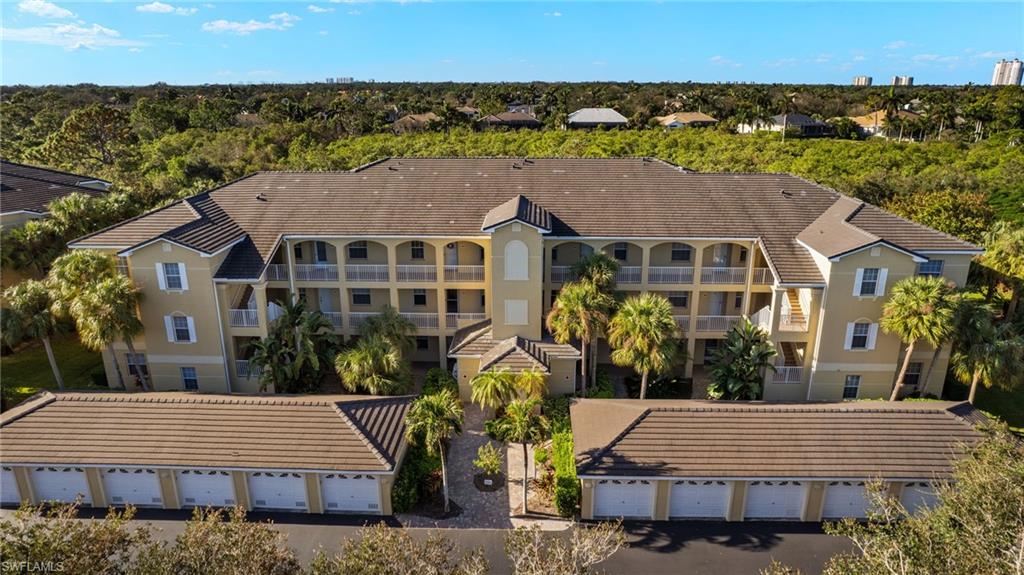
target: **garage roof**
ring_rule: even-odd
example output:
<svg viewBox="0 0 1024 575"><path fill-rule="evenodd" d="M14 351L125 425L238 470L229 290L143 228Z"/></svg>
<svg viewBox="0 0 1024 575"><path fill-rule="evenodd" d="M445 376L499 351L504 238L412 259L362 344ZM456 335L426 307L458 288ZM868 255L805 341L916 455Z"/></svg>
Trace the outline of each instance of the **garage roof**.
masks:
<svg viewBox="0 0 1024 575"><path fill-rule="evenodd" d="M262 395L221 395L175 392L122 393L114 392L44 392L3 414L0 424L0 460L5 464L50 464L164 466L341 471L393 471L404 449L404 419L412 398L336 395L312 396Z"/></svg>
<svg viewBox="0 0 1024 575"><path fill-rule="evenodd" d="M651 476L737 478L926 479L949 476L960 446L976 443L982 435L973 427L987 418L967 403L943 402L879 402L875 401L803 404L677 400L617 400L582 399L570 408L579 475L593 476Z"/></svg>

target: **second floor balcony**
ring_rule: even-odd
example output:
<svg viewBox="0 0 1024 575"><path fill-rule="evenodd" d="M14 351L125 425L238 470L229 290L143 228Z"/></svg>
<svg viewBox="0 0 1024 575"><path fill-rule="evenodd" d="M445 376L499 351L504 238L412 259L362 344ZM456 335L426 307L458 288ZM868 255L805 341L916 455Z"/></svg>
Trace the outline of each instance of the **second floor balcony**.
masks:
<svg viewBox="0 0 1024 575"><path fill-rule="evenodd" d="M345 274L345 280L351 282L389 282L389 268L387 264L347 264L344 266Z"/></svg>

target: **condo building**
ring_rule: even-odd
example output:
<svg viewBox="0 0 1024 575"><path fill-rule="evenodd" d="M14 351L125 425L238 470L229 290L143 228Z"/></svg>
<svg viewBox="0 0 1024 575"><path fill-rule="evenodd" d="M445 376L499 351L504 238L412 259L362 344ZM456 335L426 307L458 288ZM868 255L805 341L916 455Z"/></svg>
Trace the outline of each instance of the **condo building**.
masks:
<svg viewBox="0 0 1024 575"><path fill-rule="evenodd" d="M139 314L146 329L134 341L135 355L118 345L104 357L110 383L115 384L114 360L125 374L146 372L157 390L195 390L220 393L257 391L260 373L249 361L249 343L265 335L286 301L300 299L329 318L338 336L351 339L365 319L391 305L418 327L413 360L456 368L461 393L468 399L470 378L483 369L540 369L548 373L552 394L574 390L580 355L576 346L552 342L543 321L563 284L573 280L572 265L589 254L603 252L620 264L615 287L627 295L658 292L671 301L687 357L679 369L687 376L704 377L715 349L743 315L764 328L778 351L777 369L766 374L764 397L770 400L836 400L888 396L903 356L901 340L879 329L883 306L894 283L916 274L940 276L963 286L975 246L795 176L784 174L697 173L658 159L389 158L345 172L260 172L73 241L71 248L102 250L115 256L143 293ZM928 381L923 380L934 350L917 345L907 379L911 389L940 394L950 350L942 349ZM608 362L608 346L599 343L599 361Z"/></svg>
<svg viewBox="0 0 1024 575"><path fill-rule="evenodd" d="M1024 75L1024 62L1018 59L1008 60L1002 59L995 64L991 84L994 85L1021 85L1022 79L1022 75Z"/></svg>
<svg viewBox="0 0 1024 575"><path fill-rule="evenodd" d="M871 86L873 81L872 76L861 75L854 77L852 82L853 86Z"/></svg>

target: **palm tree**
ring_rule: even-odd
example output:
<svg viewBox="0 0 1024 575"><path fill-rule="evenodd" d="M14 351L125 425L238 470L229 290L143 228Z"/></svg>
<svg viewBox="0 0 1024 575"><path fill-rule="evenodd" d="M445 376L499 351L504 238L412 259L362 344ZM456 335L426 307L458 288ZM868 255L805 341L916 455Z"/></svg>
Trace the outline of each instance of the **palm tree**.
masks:
<svg viewBox="0 0 1024 575"><path fill-rule="evenodd" d="M355 346L339 353L335 359L335 368L344 387L352 393L361 388L374 395L389 395L403 392L409 387L409 369L396 345L390 340L378 335L360 338Z"/></svg>
<svg viewBox="0 0 1024 575"><path fill-rule="evenodd" d="M528 398L533 398L542 399L546 393L548 388L548 375L541 371L534 368L530 370L525 370L516 375L515 380L516 387Z"/></svg>
<svg viewBox="0 0 1024 575"><path fill-rule="evenodd" d="M678 352L678 344L675 337L678 327L672 312L672 306L665 297L650 293L646 293L626 299L609 324L608 331L609 344L613 349L611 356L612 362L620 366L631 367L641 375L640 399L645 399L650 372L665 373L671 369Z"/></svg>
<svg viewBox="0 0 1024 575"><path fill-rule="evenodd" d="M961 382L970 383L968 402L973 404L975 400L978 384L982 383L988 388L998 383L1012 380L1024 367L1024 339L1015 333L1013 324L1007 322L995 324L990 314L987 318L973 325L974 332L969 339L963 341L953 356L954 374Z"/></svg>
<svg viewBox="0 0 1024 575"><path fill-rule="evenodd" d="M1011 291L1010 301L1006 313L1006 317L1012 320L1015 316L1020 298L1021 286L1024 281L1024 228L1007 222L997 222L984 238L985 252L980 258L980 263L998 274Z"/></svg>
<svg viewBox="0 0 1024 575"><path fill-rule="evenodd" d="M712 370L712 380L708 388L708 396L714 399L743 400L758 400L761 395L761 388L766 370L775 371L772 359L778 354L765 331L744 317L741 323L730 329L722 345L714 352Z"/></svg>
<svg viewBox="0 0 1024 575"><path fill-rule="evenodd" d="M582 393L586 395L588 374L587 364L588 358L588 346L593 343L608 321L609 312L614 303L614 299L591 282L571 282L564 285L553 305L546 319L546 326L556 341L564 344L573 339L581 340L582 363L581 367L582 379Z"/></svg>
<svg viewBox="0 0 1024 575"><path fill-rule="evenodd" d="M463 421L463 408L456 395L449 388L433 394L424 396L413 402L405 419L406 428L405 433L408 442L416 444L422 443L431 454L437 453L441 459L444 508L445 513L449 512L449 494L445 451L446 445L451 438L460 434Z"/></svg>
<svg viewBox="0 0 1024 575"><path fill-rule="evenodd" d="M403 316L393 307L388 305L383 307L378 314L367 318L359 325L359 332L361 337L378 336L392 343L403 355L408 353L414 348L417 328L409 319Z"/></svg>
<svg viewBox="0 0 1024 575"><path fill-rule="evenodd" d="M953 295L950 287L943 278L918 276L903 279L893 286L892 293L888 301L884 304L881 325L884 331L899 336L907 346L904 359L890 397L890 402L898 399L913 352L918 341L924 340L933 346L937 347L948 338L953 328Z"/></svg>
<svg viewBox="0 0 1024 575"><path fill-rule="evenodd" d="M610 307L604 311L610 315L615 303L614 292L615 279L620 267L618 262L604 253L596 252L585 257L574 264L571 269L578 281L590 283L600 292L612 298ZM597 345L590 345L590 354L587 359L589 368L588 381L596 381L597 361ZM595 340L605 335L605 323L600 323L594 336Z"/></svg>
<svg viewBox="0 0 1024 575"><path fill-rule="evenodd" d="M777 101L778 108L780 109L783 117L782 136L782 142L785 142L786 133L788 129L788 115L791 113L796 112L796 106L797 92L781 94Z"/></svg>
<svg viewBox="0 0 1024 575"><path fill-rule="evenodd" d="M479 373L470 381L471 391L471 401L484 409L489 408L496 409L505 405L514 399L516 395L516 383L515 376L507 370L499 369L497 370L488 370Z"/></svg>
<svg viewBox="0 0 1024 575"><path fill-rule="evenodd" d="M118 275L114 258L104 253L93 250L75 250L56 259L53 263L46 280L52 293L53 311L60 318L70 317L70 306L89 286L95 283Z"/></svg>
<svg viewBox="0 0 1024 575"><path fill-rule="evenodd" d="M130 354L136 355L133 339L143 331L143 325L138 316L138 307L141 296L132 280L122 275L116 275L102 280L90 286L72 302L69 311L75 322L82 343L87 347L99 351L105 348L112 357L120 384L125 388L123 377L113 349L113 342L119 339L123 341ZM151 389L148 384L146 374L140 370L137 374L143 390Z"/></svg>
<svg viewBox="0 0 1024 575"><path fill-rule="evenodd" d="M527 513L527 503L529 472L528 444L537 442L543 439L549 426L548 420L536 411L541 400L535 399L515 400L506 406L503 416L495 421L494 429L497 436L504 441L521 444L523 455L523 491L522 496L523 514Z"/></svg>
<svg viewBox="0 0 1024 575"><path fill-rule="evenodd" d="M50 338L59 331L59 324L51 310L52 303L49 292L43 282L35 280L27 280L6 290L3 295L7 305L2 316L2 337L7 344L13 347L26 338L42 340L56 384L60 390L64 390L64 382L55 358Z"/></svg>

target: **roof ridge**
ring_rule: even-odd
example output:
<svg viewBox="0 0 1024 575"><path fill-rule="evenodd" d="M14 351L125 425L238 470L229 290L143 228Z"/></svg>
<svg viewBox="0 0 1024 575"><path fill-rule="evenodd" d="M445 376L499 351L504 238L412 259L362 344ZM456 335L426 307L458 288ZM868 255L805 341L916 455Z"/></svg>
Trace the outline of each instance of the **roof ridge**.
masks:
<svg viewBox="0 0 1024 575"><path fill-rule="evenodd" d="M652 408L647 407L631 422L607 444L592 455L588 456L589 460L585 462L580 466L578 474L583 474L616 445L629 433L652 413Z"/></svg>
<svg viewBox="0 0 1024 575"><path fill-rule="evenodd" d="M344 402L331 402L333 408L340 418L346 423L369 450L372 453L376 456L378 460L388 468L392 468L392 462L386 457L375 443L370 439L361 426L356 423L349 415L342 406L347 404Z"/></svg>
<svg viewBox="0 0 1024 575"><path fill-rule="evenodd" d="M16 178L25 179L48 184L54 186L74 188L86 192L92 192L98 194L110 193L107 190L82 186L78 184L58 182L33 176L13 173L2 173L2 178ZM91 180L83 180L87 182Z"/></svg>
<svg viewBox="0 0 1024 575"><path fill-rule="evenodd" d="M98 181L110 184L113 182L96 177L80 174L51 168L32 165L19 162L15 162L7 159L0 159L0 165L5 164L52 172L83 179L83 181ZM67 184L70 185L78 185L76 184Z"/></svg>

